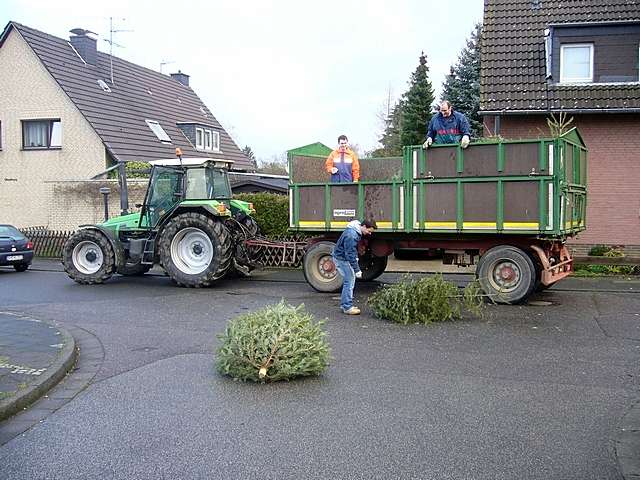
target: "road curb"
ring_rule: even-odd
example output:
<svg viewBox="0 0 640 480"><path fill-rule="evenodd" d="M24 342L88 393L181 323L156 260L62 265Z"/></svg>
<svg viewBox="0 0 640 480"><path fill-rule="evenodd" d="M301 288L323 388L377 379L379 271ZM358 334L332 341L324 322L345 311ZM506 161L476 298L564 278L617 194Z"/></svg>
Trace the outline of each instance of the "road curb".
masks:
<svg viewBox="0 0 640 480"><path fill-rule="evenodd" d="M5 420L33 403L40 398L64 378L74 365L77 359L78 353L75 340L66 330L59 325L51 322L42 321L42 323L49 325L59 331L63 339L64 346L60 354L42 376L38 378L37 382L20 391L13 396L0 402L0 421Z"/></svg>

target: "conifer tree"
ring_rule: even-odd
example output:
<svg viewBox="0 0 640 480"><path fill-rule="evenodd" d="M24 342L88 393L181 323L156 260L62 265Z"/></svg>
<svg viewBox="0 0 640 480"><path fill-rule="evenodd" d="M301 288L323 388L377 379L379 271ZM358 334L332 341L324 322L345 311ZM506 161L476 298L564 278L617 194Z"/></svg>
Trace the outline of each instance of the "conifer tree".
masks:
<svg viewBox="0 0 640 480"><path fill-rule="evenodd" d="M432 116L431 109L434 100L434 93L432 85L428 75L429 73L426 57L422 51L419 61L420 64L412 74L409 84L409 89L402 97L402 103L400 129L400 140L402 145L413 145L422 144L426 136L427 126Z"/></svg>
<svg viewBox="0 0 640 480"><path fill-rule="evenodd" d="M386 127L379 141L382 147L370 152L369 155L375 157L383 157L398 156L402 154L402 145L400 137L403 105L402 101L399 101L393 108L385 120Z"/></svg>
<svg viewBox="0 0 640 480"><path fill-rule="evenodd" d="M450 68L450 72L443 85L441 100L448 100L453 106L455 110L465 114L469 121L474 137L482 136L482 119L479 114L480 90L480 64L482 24L478 23L458 57L457 63Z"/></svg>
<svg viewBox="0 0 640 480"><path fill-rule="evenodd" d="M255 155L250 146L246 145L242 150L242 153L250 160L253 166L253 170L256 171L258 167L257 162Z"/></svg>

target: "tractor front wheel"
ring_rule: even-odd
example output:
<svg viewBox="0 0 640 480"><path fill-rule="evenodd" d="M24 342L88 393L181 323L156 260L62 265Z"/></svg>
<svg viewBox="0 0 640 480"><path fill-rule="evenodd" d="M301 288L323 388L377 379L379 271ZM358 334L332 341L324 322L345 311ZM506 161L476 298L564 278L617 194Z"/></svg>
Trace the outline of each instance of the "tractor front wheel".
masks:
<svg viewBox="0 0 640 480"><path fill-rule="evenodd" d="M63 251L63 266L69 277L80 284L96 284L103 283L111 277L115 271L115 253L111 244L104 234L96 230L88 229L82 229L75 233L66 241Z"/></svg>
<svg viewBox="0 0 640 480"><path fill-rule="evenodd" d="M231 235L222 222L200 213L189 212L178 215L169 221L161 234L159 242L159 252L162 265L171 279L180 286L197 288L209 286L224 276L230 267L232 258Z"/></svg>

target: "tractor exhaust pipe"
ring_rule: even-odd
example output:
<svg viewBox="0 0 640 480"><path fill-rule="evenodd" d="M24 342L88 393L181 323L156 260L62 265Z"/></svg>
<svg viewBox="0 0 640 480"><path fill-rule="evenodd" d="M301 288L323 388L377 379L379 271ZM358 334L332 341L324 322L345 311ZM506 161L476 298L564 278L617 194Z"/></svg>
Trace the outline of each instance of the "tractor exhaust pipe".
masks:
<svg viewBox="0 0 640 480"><path fill-rule="evenodd" d="M129 207L128 200L128 193L126 171L126 162L119 161L118 170L119 175L120 195L120 199L121 215L127 215Z"/></svg>

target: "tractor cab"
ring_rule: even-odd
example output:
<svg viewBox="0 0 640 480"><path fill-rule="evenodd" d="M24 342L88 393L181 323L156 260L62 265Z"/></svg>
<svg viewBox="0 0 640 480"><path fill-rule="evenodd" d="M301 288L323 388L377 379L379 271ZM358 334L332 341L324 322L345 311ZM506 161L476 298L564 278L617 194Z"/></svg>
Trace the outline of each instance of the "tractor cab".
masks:
<svg viewBox="0 0 640 480"><path fill-rule="evenodd" d="M152 167L148 189L141 212L139 222L139 228L153 228L159 225L168 213L172 212L177 206L195 202L209 201L210 207L220 211L222 206L228 206L232 195L228 179L227 170L232 161L204 158L186 158L181 159L159 160L150 162Z"/></svg>

